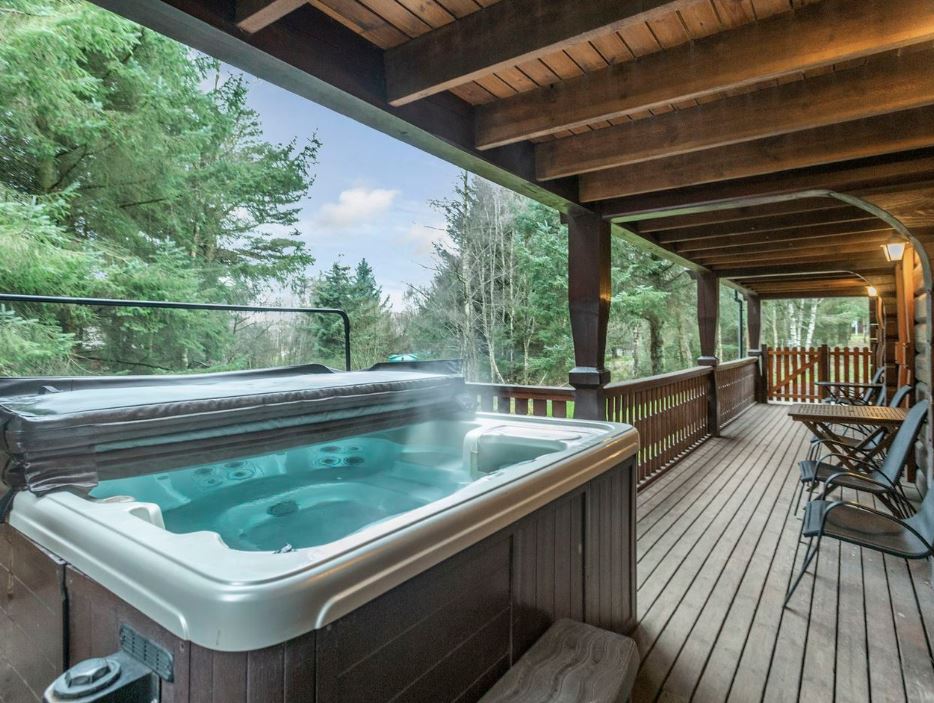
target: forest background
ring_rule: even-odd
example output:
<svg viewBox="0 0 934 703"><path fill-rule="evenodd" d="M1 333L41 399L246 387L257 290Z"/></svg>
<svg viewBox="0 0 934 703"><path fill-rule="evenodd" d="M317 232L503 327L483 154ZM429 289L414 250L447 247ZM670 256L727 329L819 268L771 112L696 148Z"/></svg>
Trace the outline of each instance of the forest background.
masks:
<svg viewBox="0 0 934 703"><path fill-rule="evenodd" d="M465 173L444 200L431 203L444 218L445 231L435 244L431 282L409 287L403 306L392 307L367 261L337 262L314 276L314 254L301 239L299 201L314 187L319 140L274 144L263 138L262 117L248 106L249 81L223 71L219 62L80 0L6 0L0 16L0 290L18 293L200 302L291 304L345 308L351 317L354 369L392 358L462 358L469 380L527 384L564 384L573 359L567 308L567 231L554 210ZM343 352L339 321L323 317L40 305L0 305L0 375L202 372L316 361L340 367ZM608 363L615 381L689 367L698 354L695 284L686 270L618 239L614 241ZM772 345L865 345L868 308L863 298L764 302L763 342ZM722 286L718 356L725 360L738 357L740 308L733 291Z"/></svg>

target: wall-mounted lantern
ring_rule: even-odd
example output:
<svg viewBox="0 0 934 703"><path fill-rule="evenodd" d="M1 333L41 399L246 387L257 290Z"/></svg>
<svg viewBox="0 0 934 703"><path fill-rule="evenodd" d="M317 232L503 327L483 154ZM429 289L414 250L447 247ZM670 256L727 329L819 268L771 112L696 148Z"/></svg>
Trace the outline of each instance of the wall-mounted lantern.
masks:
<svg viewBox="0 0 934 703"><path fill-rule="evenodd" d="M901 261L904 255L906 244L905 240L897 235L893 234L892 236L885 244L881 245L885 255L887 262L896 262Z"/></svg>
<svg viewBox="0 0 934 703"><path fill-rule="evenodd" d="M867 289L867 295L872 298L877 297L878 295L878 291L874 286L870 285L871 286L867 286L866 291Z"/></svg>

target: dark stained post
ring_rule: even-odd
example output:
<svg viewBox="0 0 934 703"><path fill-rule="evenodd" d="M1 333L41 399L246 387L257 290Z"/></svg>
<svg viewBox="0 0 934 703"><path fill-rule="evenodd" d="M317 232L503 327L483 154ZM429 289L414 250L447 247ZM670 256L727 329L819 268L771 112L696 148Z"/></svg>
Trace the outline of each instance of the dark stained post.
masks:
<svg viewBox="0 0 934 703"><path fill-rule="evenodd" d="M610 276L610 224L597 215L579 210L566 216L568 227L568 283L570 320L574 345L575 365L569 376L570 383L575 389L575 407L574 414L575 418L606 420L604 388L611 376L605 366L606 339L611 295Z"/></svg>
<svg viewBox="0 0 934 703"><path fill-rule="evenodd" d="M710 390L708 396L708 431L711 436L719 436L719 404L716 368L719 360L716 356L716 349L719 309L719 280L713 272L703 271L695 274L697 285L697 309L701 354L697 361L699 365L711 367L710 382Z"/></svg>
<svg viewBox="0 0 934 703"><path fill-rule="evenodd" d="M755 390L755 401L762 403L767 402L765 391L766 384L765 379L766 374L765 361L761 345L761 300L758 295L751 293L746 295L747 305L748 356L755 357L758 361Z"/></svg>

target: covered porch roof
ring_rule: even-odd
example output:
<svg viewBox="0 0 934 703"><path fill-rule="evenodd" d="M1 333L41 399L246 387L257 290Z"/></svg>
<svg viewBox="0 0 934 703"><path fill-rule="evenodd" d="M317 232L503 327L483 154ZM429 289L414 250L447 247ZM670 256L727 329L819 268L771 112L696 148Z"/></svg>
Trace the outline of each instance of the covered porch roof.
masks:
<svg viewBox="0 0 934 703"><path fill-rule="evenodd" d="M893 270L878 248L895 230L926 238L934 187L934 10L927 0L595 0L587 3L559 0L95 0L102 5L475 172L568 212L583 211L611 221L619 234L745 291L766 297L808 295L818 291L857 296L868 282L889 287Z"/></svg>

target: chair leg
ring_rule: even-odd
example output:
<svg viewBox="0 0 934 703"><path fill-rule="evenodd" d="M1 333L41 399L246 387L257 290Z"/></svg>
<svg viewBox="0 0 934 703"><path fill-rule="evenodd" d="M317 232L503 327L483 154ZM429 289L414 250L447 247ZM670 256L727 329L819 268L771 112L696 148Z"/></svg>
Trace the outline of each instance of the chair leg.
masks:
<svg viewBox="0 0 934 703"><path fill-rule="evenodd" d="M800 572L797 577L791 585L786 595L783 607L787 607L790 600L804 576L809 565L819 551L822 534L816 538L816 544L814 538L810 539L808 546Z"/></svg>

